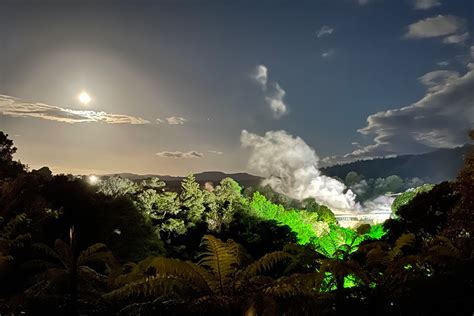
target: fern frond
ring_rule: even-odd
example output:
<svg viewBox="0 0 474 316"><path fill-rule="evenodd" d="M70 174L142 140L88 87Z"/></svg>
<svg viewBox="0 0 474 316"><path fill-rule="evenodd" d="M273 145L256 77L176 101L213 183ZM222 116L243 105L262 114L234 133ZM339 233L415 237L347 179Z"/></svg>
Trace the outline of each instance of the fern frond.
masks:
<svg viewBox="0 0 474 316"><path fill-rule="evenodd" d="M56 264L53 263L45 260L35 259L36 260L31 260L27 261L20 266L23 268L29 270L43 270L60 267L60 265Z"/></svg>
<svg viewBox="0 0 474 316"><path fill-rule="evenodd" d="M65 267L69 267L72 265L73 259L73 254L71 248L67 243L60 239L56 239L55 243L54 244L54 249L58 255L61 259L61 261L65 263Z"/></svg>
<svg viewBox="0 0 474 316"><path fill-rule="evenodd" d="M414 245L415 241L415 236L412 232L408 234L404 234L399 237L396 241L395 243L395 247L389 252L389 256L390 260L393 260L402 253L402 248L406 246L411 247Z"/></svg>
<svg viewBox="0 0 474 316"><path fill-rule="evenodd" d="M379 265L386 266L390 263L390 259L387 255L387 252L383 250L380 248L372 248L367 254L366 260L368 265L371 267L374 267Z"/></svg>
<svg viewBox="0 0 474 316"><path fill-rule="evenodd" d="M118 289L104 295L103 298L110 300L117 300L140 296L148 297L169 296L180 296L183 291L181 290L187 286L180 280L170 276L156 276L154 277L147 278L134 282L130 283Z"/></svg>
<svg viewBox="0 0 474 316"><path fill-rule="evenodd" d="M221 294L224 294L224 288L228 286L230 277L235 271L235 267L238 263L238 246L236 243L230 242L225 243L211 235L204 235L201 245L205 247L206 251L201 254L201 259L199 262L200 265L210 268L218 280Z"/></svg>
<svg viewBox="0 0 474 316"><path fill-rule="evenodd" d="M301 295L316 295L319 291L324 278L323 274L319 273L310 273L306 274L294 274L290 276L281 278L273 284L265 289L263 292L277 297L282 297L286 298Z"/></svg>
<svg viewBox="0 0 474 316"><path fill-rule="evenodd" d="M108 280L108 277L86 266L81 266L79 267L78 268L78 273L81 278L82 279L90 281L94 281L106 284Z"/></svg>
<svg viewBox="0 0 474 316"><path fill-rule="evenodd" d="M177 259L173 259L162 257L157 257L150 263L149 267L154 267L158 275L167 276L171 276L177 278L182 279L188 283L188 285L198 290L205 292L212 292L208 284L208 281L212 282L213 280L212 276L206 271L200 267L196 267L194 263L183 261Z"/></svg>
<svg viewBox="0 0 474 316"><path fill-rule="evenodd" d="M31 235L28 233L24 234L21 234L15 237L11 242L11 246L14 247L23 247L27 242L31 240Z"/></svg>
<svg viewBox="0 0 474 316"><path fill-rule="evenodd" d="M83 264L87 262L94 261L98 261L96 260L91 260L95 254L100 253L107 253L108 251L107 247L105 244L101 243L97 243L92 245L80 253L79 257L78 258L78 264L82 265Z"/></svg>
<svg viewBox="0 0 474 316"><path fill-rule="evenodd" d="M60 262L65 268L68 267L67 265L59 255L50 247L45 244L41 243L34 243L32 246L33 249L40 251L49 256L52 258L53 258Z"/></svg>
<svg viewBox="0 0 474 316"><path fill-rule="evenodd" d="M20 213L22 214L19 214L8 222L5 226L0 232L0 239L10 239L12 235L20 224L24 222L26 220L26 216L24 213Z"/></svg>
<svg viewBox="0 0 474 316"><path fill-rule="evenodd" d="M206 283L209 289L214 293L219 293L220 289L220 283L218 279L215 276L199 265L195 264L190 264L190 266L196 273L200 275L203 280L205 280Z"/></svg>
<svg viewBox="0 0 474 316"><path fill-rule="evenodd" d="M291 258L292 256L286 252L282 251L277 251L270 253L266 254L262 257L248 266L243 270L242 275L244 278L248 278L254 276L259 273L263 271L269 271L276 264L284 260Z"/></svg>
<svg viewBox="0 0 474 316"><path fill-rule="evenodd" d="M425 259L425 260L433 262L443 262L446 258L450 258L455 259L461 257L461 251L453 245L453 243L447 238L443 236L437 236L432 245L428 250L428 254Z"/></svg>

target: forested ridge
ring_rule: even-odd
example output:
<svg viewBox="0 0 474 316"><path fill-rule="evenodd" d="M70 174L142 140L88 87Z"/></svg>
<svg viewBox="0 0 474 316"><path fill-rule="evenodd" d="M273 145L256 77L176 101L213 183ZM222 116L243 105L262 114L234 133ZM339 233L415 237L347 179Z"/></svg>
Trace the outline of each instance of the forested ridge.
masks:
<svg viewBox="0 0 474 316"><path fill-rule="evenodd" d="M394 175L378 178L347 171L341 177L349 188L363 190L365 200L384 192L404 192L394 201L392 218L381 225L362 225L353 229L340 227L331 209L311 199L296 201L273 191L268 187L245 187L229 177L205 186L190 175L181 180L179 189L171 188L166 182L156 177L132 180L118 176L105 177L97 183L72 175L53 175L47 167L33 171L13 159L16 149L6 133L0 132L0 315L312 315L380 314L389 315L471 315L474 310L473 294L474 172L474 154L472 148L455 180L434 185L417 182L418 189L405 191L416 182Z"/></svg>

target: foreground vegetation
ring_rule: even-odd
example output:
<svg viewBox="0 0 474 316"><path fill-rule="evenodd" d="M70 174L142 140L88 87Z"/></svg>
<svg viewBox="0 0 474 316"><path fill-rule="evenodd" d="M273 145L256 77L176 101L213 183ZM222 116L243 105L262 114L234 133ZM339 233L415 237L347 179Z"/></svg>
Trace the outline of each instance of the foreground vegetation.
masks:
<svg viewBox="0 0 474 316"><path fill-rule="evenodd" d="M113 315L197 314L210 315L323 315L364 313L397 315L404 314L473 314L473 276L474 152L469 155L456 181L421 187L400 195L394 203L394 218L381 225L362 225L356 229L340 228L331 210L313 200L293 201L266 188L244 189L229 177L216 185L199 186L192 175L183 180L179 191L173 191L157 178L136 182L114 176L95 184L70 175L52 175L48 168L29 171L27 167L12 159L16 149L7 136L0 132L0 285L0 314ZM390 177L387 185L393 187L398 180Z"/></svg>

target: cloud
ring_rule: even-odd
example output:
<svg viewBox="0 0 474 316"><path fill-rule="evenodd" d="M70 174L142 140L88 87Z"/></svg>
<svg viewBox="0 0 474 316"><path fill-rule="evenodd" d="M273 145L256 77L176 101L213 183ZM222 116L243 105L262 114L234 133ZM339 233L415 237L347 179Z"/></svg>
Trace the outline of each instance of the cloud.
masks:
<svg viewBox="0 0 474 316"><path fill-rule="evenodd" d="M334 50L332 49L324 51L321 53L321 57L323 58L327 58L333 55L334 54Z"/></svg>
<svg viewBox="0 0 474 316"><path fill-rule="evenodd" d="M170 125L181 125L188 121L188 120L182 117L179 117L174 116L166 118L167 123Z"/></svg>
<svg viewBox="0 0 474 316"><path fill-rule="evenodd" d="M321 27L321 28L317 33L317 37L320 38L324 36L326 36L330 35L334 32L334 28L331 27L327 25L325 25Z"/></svg>
<svg viewBox="0 0 474 316"><path fill-rule="evenodd" d="M262 136L243 130L241 134L241 145L250 150L249 166L253 171L265 177L263 185L269 185L275 190L296 199L303 199L311 196L317 201L329 207L336 212L352 210L356 209L355 196L350 190L346 191L345 185L335 179L322 175L318 169L319 159L314 150L310 147L299 137L294 137L283 131L269 131Z"/></svg>
<svg viewBox="0 0 474 316"><path fill-rule="evenodd" d="M99 122L110 124L149 124L150 122L142 118L120 114L110 114L102 111L84 110L74 110L46 104L42 103L36 103L24 102L17 98L0 94L0 113L4 115L15 117L29 117L67 123L76 123Z"/></svg>
<svg viewBox="0 0 474 316"><path fill-rule="evenodd" d="M253 78L258 82L265 94L265 101L269 106L275 118L278 119L287 114L288 110L287 104L285 102L284 98L287 92L280 86L278 82L268 82L268 71L267 67L263 65L258 65Z"/></svg>
<svg viewBox="0 0 474 316"><path fill-rule="evenodd" d="M467 32L466 32L462 34L456 34L448 36L443 39L443 43L448 44L464 44L465 42L469 37L469 33Z"/></svg>
<svg viewBox="0 0 474 316"><path fill-rule="evenodd" d="M414 0L414 9L421 10L427 10L437 6L440 6L441 4L442 3L438 0Z"/></svg>
<svg viewBox="0 0 474 316"><path fill-rule="evenodd" d="M159 157L166 158L174 158L178 159L185 158L200 158L204 157L204 154L200 152L194 151L183 152L179 151L162 151L164 152L159 152L155 154Z"/></svg>
<svg viewBox="0 0 474 316"><path fill-rule="evenodd" d="M271 110L272 110L275 118L280 118L286 114L288 110L286 105L284 101L284 98L286 94L286 91L282 89L278 83L274 83L272 91L273 91L270 95L265 97L265 99L269 105Z"/></svg>
<svg viewBox="0 0 474 316"><path fill-rule="evenodd" d="M425 86L428 87L428 91L433 92L441 89L448 84L455 81L459 78L459 73L455 71L443 70L433 71L428 73L424 75L419 78L420 82Z"/></svg>
<svg viewBox="0 0 474 316"><path fill-rule="evenodd" d="M268 79L268 71L267 67L263 65L258 65L257 68L255 76L255 78L266 90L266 87Z"/></svg>
<svg viewBox="0 0 474 316"><path fill-rule="evenodd" d="M173 116L162 119L163 118L157 118L156 121L157 124L165 123L165 122L170 125L181 125L188 121L187 119L183 117L182 117Z"/></svg>
<svg viewBox="0 0 474 316"><path fill-rule="evenodd" d="M435 71L426 74L419 79L428 89L426 95L417 102L401 108L384 111L371 115L367 119L367 126L359 130L361 134L374 137L374 143L356 150L342 157L331 157L328 162L340 162L392 155L427 152L437 148L451 148L462 145L468 142L467 131L474 127L474 72L474 64L469 64L469 68L464 75L451 71Z"/></svg>
<svg viewBox="0 0 474 316"><path fill-rule="evenodd" d="M438 16L427 18L414 23L408 26L408 32L404 35L408 38L430 38L444 36L454 34L459 32L465 29L465 20L455 16L449 15L444 16L439 14Z"/></svg>
<svg viewBox="0 0 474 316"><path fill-rule="evenodd" d="M208 150L208 152L216 155L222 155L223 153L224 152L212 150Z"/></svg>
<svg viewBox="0 0 474 316"><path fill-rule="evenodd" d="M440 66L444 67L449 66L450 62L448 61L442 61L435 63L439 66Z"/></svg>

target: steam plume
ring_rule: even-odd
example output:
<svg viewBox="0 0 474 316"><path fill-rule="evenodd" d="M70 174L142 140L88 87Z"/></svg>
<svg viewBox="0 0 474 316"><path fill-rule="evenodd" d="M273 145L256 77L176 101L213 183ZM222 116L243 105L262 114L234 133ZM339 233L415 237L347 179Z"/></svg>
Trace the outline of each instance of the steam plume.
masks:
<svg viewBox="0 0 474 316"><path fill-rule="evenodd" d="M328 206L336 213L358 210L360 206L355 202L355 195L351 190L347 190L344 184L332 178L322 175L318 168L319 159L314 150L305 143L301 138L290 135L284 131L269 131L262 136L243 130L241 134L241 140L242 146L250 150L249 167L253 170L266 178L263 184L269 185L276 191L296 199L301 199L312 197L318 202Z"/></svg>

